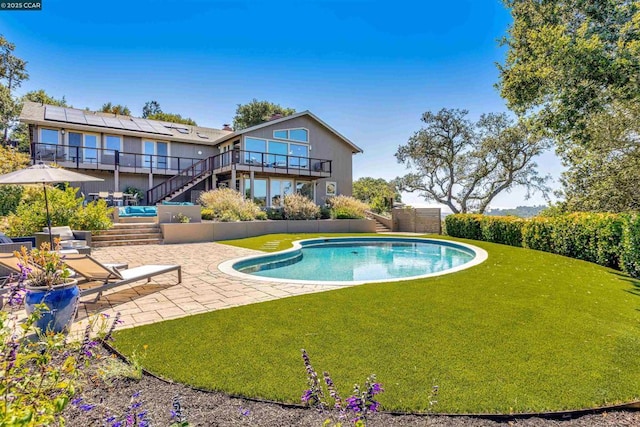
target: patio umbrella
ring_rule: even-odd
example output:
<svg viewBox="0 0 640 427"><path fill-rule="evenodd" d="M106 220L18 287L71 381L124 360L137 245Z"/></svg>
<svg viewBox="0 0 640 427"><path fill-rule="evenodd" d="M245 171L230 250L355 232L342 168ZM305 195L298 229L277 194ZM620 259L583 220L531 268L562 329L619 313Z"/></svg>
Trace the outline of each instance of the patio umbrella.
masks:
<svg viewBox="0 0 640 427"><path fill-rule="evenodd" d="M46 189L46 184L50 184L66 182L76 182L103 181L103 179L86 175L56 167L52 167L42 163L38 163L29 167L2 175L0 175L0 184L11 184L15 185L28 184L34 184L43 183L44 195L50 243L53 249L53 245L51 231L51 220Z"/></svg>

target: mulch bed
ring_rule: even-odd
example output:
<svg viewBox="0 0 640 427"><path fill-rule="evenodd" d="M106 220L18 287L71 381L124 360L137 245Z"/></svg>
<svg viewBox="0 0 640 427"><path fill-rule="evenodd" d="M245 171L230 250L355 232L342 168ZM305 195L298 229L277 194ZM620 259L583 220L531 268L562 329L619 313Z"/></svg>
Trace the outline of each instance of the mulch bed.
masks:
<svg viewBox="0 0 640 427"><path fill-rule="evenodd" d="M305 426L320 427L329 416L314 409L300 408L231 397L222 393L197 391L183 385L169 383L148 375L144 375L140 381L121 378L113 380L110 385L95 377L79 394L83 403L94 404L94 408L87 411L80 409L80 404L69 405L64 414L67 426L78 427L112 425L104 423L107 415L124 414L131 403L131 396L138 392L142 404L138 411L146 410L152 426L168 426L172 424L171 415L172 404L175 396L179 396L183 415L191 426ZM462 416L458 417L438 416L395 415L383 413L373 414L367 422L367 426L443 426L497 426L501 425L530 427L537 426L640 426L640 411L614 411L584 415L579 417L563 419L515 418L497 421L484 418ZM350 425L347 420L345 426Z"/></svg>

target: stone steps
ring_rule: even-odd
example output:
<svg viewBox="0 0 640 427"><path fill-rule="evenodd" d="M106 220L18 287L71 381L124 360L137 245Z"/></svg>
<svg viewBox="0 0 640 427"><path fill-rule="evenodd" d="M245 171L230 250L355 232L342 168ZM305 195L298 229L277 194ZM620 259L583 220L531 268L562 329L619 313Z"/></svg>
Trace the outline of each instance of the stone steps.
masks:
<svg viewBox="0 0 640 427"><path fill-rule="evenodd" d="M98 247L135 245L158 244L163 243L161 229L157 223L134 223L130 224L114 224L113 228L98 232L92 236L92 247Z"/></svg>
<svg viewBox="0 0 640 427"><path fill-rule="evenodd" d="M375 224L375 232L377 233L390 232L391 230L386 226L374 218Z"/></svg>

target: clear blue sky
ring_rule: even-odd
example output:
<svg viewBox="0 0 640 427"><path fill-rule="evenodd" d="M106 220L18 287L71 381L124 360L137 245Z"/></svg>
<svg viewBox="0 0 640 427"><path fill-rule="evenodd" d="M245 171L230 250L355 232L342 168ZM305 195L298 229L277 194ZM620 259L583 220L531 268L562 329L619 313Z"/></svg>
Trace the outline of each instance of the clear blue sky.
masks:
<svg viewBox="0 0 640 427"><path fill-rule="evenodd" d="M0 11L0 33L16 45L16 55L28 61L29 80L20 88L19 93L42 88L55 97L65 97L74 107L96 109L108 101L129 106L134 115L140 115L145 101L158 100L163 110L193 118L199 125L219 128L232 120L236 106L257 98L301 110L309 109L361 147L365 153L354 156L354 180L365 175L390 179L406 173L404 166L397 163L393 153L421 126L420 115L427 110L436 111L444 107L468 109L473 120L483 113L507 111L494 85L499 77L495 63L502 62L505 51L496 41L504 35L511 18L499 0L405 1L326 0L272 1L216 1L194 0L172 1L102 1L42 0L42 11ZM543 203L539 196L525 202L523 191L515 190L494 200L494 208ZM541 171L557 178L562 168L551 152L537 160ZM408 194L404 199L415 205L425 202Z"/></svg>

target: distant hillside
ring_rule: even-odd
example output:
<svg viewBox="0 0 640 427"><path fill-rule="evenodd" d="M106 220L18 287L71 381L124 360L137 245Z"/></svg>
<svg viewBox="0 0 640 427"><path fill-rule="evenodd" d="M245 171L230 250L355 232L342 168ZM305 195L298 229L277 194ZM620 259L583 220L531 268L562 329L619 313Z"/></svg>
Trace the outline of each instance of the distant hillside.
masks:
<svg viewBox="0 0 640 427"><path fill-rule="evenodd" d="M524 218L528 218L533 217L539 214L539 212L548 207L544 205L540 205L538 206L519 206L515 208L509 209L491 209L485 212L486 215L497 216L508 216L506 215L516 216Z"/></svg>

